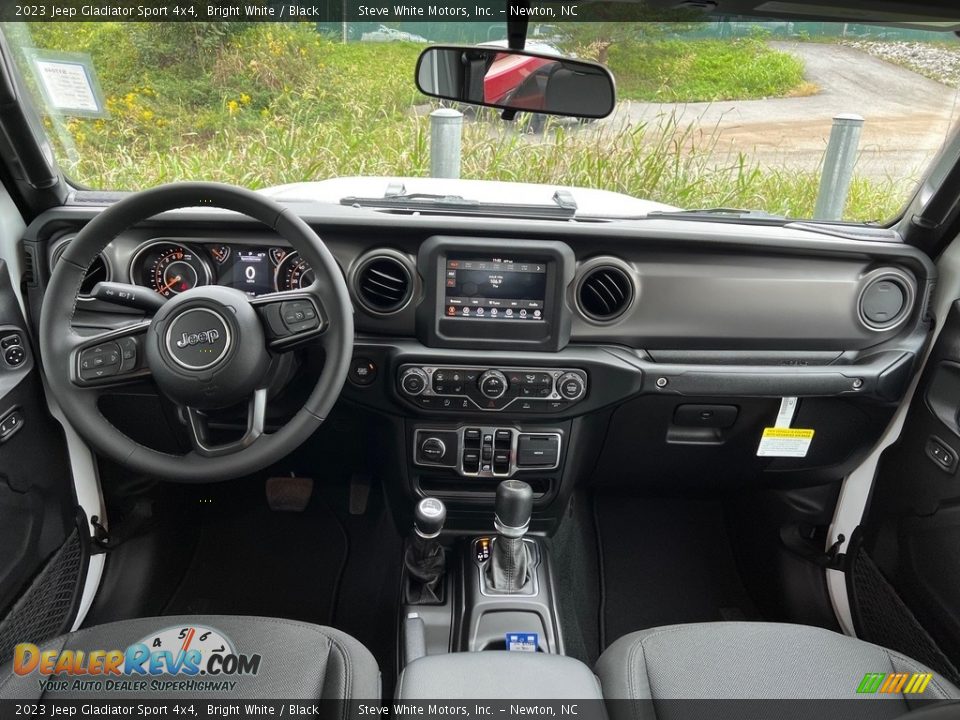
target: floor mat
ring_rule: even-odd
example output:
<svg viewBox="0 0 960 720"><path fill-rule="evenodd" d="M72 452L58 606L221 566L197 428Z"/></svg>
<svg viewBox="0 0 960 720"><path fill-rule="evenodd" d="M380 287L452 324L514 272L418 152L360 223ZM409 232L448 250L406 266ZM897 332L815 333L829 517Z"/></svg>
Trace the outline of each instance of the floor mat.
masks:
<svg viewBox="0 0 960 720"><path fill-rule="evenodd" d="M608 646L618 638L633 631L670 624L708 621L758 619L758 614L742 585L729 542L720 501L682 498L649 498L600 495L594 499L595 516L601 545L603 589L601 616L604 646Z"/></svg>
<svg viewBox="0 0 960 720"><path fill-rule="evenodd" d="M332 623L338 589L348 553L348 541L343 527L320 493L315 492L304 512L273 512L267 505L264 482L260 480L238 481L211 487L184 521L200 523L199 539L185 574L165 609L165 614L233 614L281 617L328 625Z"/></svg>

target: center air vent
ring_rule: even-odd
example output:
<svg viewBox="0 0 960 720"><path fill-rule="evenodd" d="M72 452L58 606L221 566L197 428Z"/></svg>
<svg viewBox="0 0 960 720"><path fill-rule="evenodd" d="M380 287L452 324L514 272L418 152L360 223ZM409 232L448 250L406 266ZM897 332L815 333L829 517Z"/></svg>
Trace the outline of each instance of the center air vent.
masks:
<svg viewBox="0 0 960 720"><path fill-rule="evenodd" d="M630 278L624 270L614 265L600 264L588 270L583 277L578 288L577 297L580 309L587 317L597 321L610 321L622 315L630 304L633 297L634 287Z"/></svg>
<svg viewBox="0 0 960 720"><path fill-rule="evenodd" d="M373 314L387 314L399 311L407 304L412 294L412 275L407 263L398 255L378 253L362 261L356 270L354 284L357 299L364 308Z"/></svg>

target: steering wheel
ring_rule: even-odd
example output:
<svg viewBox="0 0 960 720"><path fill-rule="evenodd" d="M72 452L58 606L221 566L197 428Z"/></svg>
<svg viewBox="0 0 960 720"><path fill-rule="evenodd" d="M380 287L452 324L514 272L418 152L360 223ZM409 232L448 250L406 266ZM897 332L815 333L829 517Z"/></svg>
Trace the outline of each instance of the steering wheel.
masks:
<svg viewBox="0 0 960 720"><path fill-rule="evenodd" d="M174 183L131 195L102 211L71 241L55 267L41 308L40 347L49 387L70 423L93 448L124 466L151 475L191 483L220 481L248 474L274 463L303 443L323 422L341 391L349 369L354 335L351 299L338 264L316 233L289 209L251 191L227 185L208 183ZM251 298L239 290L216 285L192 288L163 303L153 318L97 335L79 335L72 325L81 283L95 256L124 230L159 213L187 207L209 207L233 211L256 219L288 241L313 268L316 278L310 287ZM180 456L158 451L134 441L107 420L99 410L98 401L105 389L151 376L160 392L183 409L193 449ZM323 370L301 409L276 432L264 433L268 390L278 355L310 342L321 344L326 355ZM218 445L211 440L207 411L235 407L247 400L246 430L240 440ZM126 285L121 292L157 294L151 289Z"/></svg>

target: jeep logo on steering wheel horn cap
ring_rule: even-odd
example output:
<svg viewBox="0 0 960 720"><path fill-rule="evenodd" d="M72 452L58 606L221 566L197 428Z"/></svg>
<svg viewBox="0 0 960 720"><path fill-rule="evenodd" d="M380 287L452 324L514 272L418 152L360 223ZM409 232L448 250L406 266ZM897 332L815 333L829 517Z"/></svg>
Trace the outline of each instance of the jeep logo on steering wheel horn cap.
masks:
<svg viewBox="0 0 960 720"><path fill-rule="evenodd" d="M168 352L173 360L182 367L193 371L208 369L220 362L226 355L231 345L231 336L229 327L226 321L217 311L203 307L196 307L185 311L168 324L165 340Z"/></svg>
<svg viewBox="0 0 960 720"><path fill-rule="evenodd" d="M183 333L181 339L176 341L177 347L182 349L189 346L206 343L213 344L220 338L220 333L216 328L194 333Z"/></svg>

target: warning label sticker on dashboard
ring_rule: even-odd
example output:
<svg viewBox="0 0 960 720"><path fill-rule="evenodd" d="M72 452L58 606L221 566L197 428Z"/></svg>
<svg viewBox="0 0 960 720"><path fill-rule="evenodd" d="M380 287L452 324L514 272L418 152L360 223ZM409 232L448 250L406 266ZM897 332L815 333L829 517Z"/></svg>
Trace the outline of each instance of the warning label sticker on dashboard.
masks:
<svg viewBox="0 0 960 720"><path fill-rule="evenodd" d="M762 437L756 454L761 457L795 457L799 458L806 457L814 435L814 430L784 427L769 427L764 429Z"/></svg>

